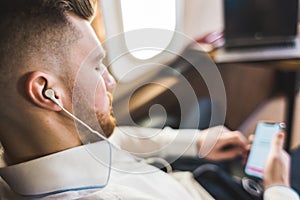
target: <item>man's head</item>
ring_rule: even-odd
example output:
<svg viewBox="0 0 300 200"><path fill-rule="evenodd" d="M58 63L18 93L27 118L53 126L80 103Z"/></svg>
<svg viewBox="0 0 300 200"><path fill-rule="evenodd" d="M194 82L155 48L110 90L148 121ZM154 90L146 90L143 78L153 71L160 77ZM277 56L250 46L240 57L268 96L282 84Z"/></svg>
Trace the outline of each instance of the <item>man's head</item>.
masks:
<svg viewBox="0 0 300 200"><path fill-rule="evenodd" d="M66 109L79 115L82 119L92 123L96 120L89 120L95 115L100 122L102 131L107 135L111 134L115 125L114 119L111 115L111 103L109 91L114 84L114 80L102 64L104 52L89 23L93 16L94 8L96 3L92 0L25 0L21 1L5 1L1 3L0 23L0 87L3 97L0 101L0 139L9 158L14 162L19 162L76 146L81 144L74 121L64 114L58 106L44 95L45 90L50 88L54 90L56 97ZM92 126L96 128L95 122Z"/></svg>

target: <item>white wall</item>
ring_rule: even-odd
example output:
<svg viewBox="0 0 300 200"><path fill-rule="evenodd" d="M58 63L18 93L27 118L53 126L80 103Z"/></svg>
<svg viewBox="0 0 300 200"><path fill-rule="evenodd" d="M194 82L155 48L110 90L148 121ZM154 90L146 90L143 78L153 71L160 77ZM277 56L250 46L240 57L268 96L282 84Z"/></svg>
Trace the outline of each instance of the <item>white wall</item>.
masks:
<svg viewBox="0 0 300 200"><path fill-rule="evenodd" d="M223 0L185 0L184 17L184 32L189 36L195 39L199 37L204 34L215 31L222 31L223 29L223 13L222 8Z"/></svg>

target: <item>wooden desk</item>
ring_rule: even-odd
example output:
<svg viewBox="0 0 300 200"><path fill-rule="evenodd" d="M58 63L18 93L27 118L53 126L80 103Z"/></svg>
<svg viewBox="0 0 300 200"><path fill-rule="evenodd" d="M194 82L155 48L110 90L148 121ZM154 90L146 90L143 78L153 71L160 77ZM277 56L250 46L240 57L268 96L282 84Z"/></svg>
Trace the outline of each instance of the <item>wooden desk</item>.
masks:
<svg viewBox="0 0 300 200"><path fill-rule="evenodd" d="M295 104L295 100L297 92L299 88L298 81L298 73L300 70L300 56L299 54L299 59L292 59L278 60L249 62L233 62L231 63L240 64L244 64L246 63L250 65L255 66L255 63L259 63L259 67L263 66L282 72L284 75L282 82L283 83L283 87L286 98L285 116L286 130L286 142L285 147L288 152L290 151L291 145L292 134L294 118ZM214 60L215 53L217 52L212 52L211 51L210 55Z"/></svg>

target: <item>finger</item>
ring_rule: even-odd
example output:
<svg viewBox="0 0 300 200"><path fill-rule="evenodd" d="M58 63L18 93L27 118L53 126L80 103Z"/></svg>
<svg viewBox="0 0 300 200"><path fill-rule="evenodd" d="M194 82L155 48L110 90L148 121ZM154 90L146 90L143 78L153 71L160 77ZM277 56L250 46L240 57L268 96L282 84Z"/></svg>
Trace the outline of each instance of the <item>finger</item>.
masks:
<svg viewBox="0 0 300 200"><path fill-rule="evenodd" d="M251 145L249 143L246 147L246 151L249 152L251 148Z"/></svg>
<svg viewBox="0 0 300 200"><path fill-rule="evenodd" d="M235 131L234 133L236 133L240 139L242 141L243 141L244 144L247 144L248 142L247 138L243 135L245 134L243 134L239 131Z"/></svg>
<svg viewBox="0 0 300 200"><path fill-rule="evenodd" d="M254 139L254 135L252 133L250 136L249 134L248 140L250 144L252 144Z"/></svg>
<svg viewBox="0 0 300 200"><path fill-rule="evenodd" d="M274 151L281 151L284 147L284 133L282 132L278 132L275 136L272 142L271 150L272 149Z"/></svg>

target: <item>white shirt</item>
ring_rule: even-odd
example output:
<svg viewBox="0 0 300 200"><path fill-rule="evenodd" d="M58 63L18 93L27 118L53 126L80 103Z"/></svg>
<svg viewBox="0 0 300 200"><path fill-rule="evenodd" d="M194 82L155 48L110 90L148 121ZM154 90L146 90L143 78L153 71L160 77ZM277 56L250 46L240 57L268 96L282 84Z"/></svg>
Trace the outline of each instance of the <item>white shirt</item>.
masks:
<svg viewBox="0 0 300 200"><path fill-rule="evenodd" d="M197 184L188 185L188 183L181 184L172 177L156 168L138 161L128 153L113 148L110 155L109 144L105 141L99 142L70 149L34 160L3 168L0 169L0 175L8 182L10 186L16 193L24 195L28 197L39 197L42 199L110 199L183 199L202 199L187 191L192 187L197 187ZM151 141L140 138L141 140L148 141L142 145L134 139L130 139L122 140L126 138L123 131L130 132L130 127L124 127L116 130L116 134L109 139L115 143L121 142L120 146L129 145L131 151L144 155L145 151L136 151L133 144L137 143L137 148L147 149L146 154L150 153L159 155L171 153L173 155L177 153L187 155L197 154L195 139L199 136L198 131L192 130L183 130L187 135L179 133L176 138L170 129L165 129L158 134L163 136L151 137ZM275 186L267 189L265 199L273 199L279 195L283 199L298 199L298 195L291 189L279 186ZM6 185L2 185L1 190L1 199L17 199L17 196L11 192ZM144 129L132 128L133 131L145 133ZM153 144L156 150L158 146L163 151L153 151ZM165 144L178 144L174 147ZM19 195L18 199L22 199ZM157 139L161 137L162 140Z"/></svg>
<svg viewBox="0 0 300 200"><path fill-rule="evenodd" d="M92 199L188 199L192 199L188 192L173 178L160 170L145 163L136 161L132 156L125 152L112 148L111 167L109 167L110 154L108 150L108 145L106 141L99 142L74 148L57 153L37 159L1 169L0 173L3 179L6 180L11 187L16 193L32 198L43 197L48 197L45 199L67 199L82 198L87 196Z"/></svg>

